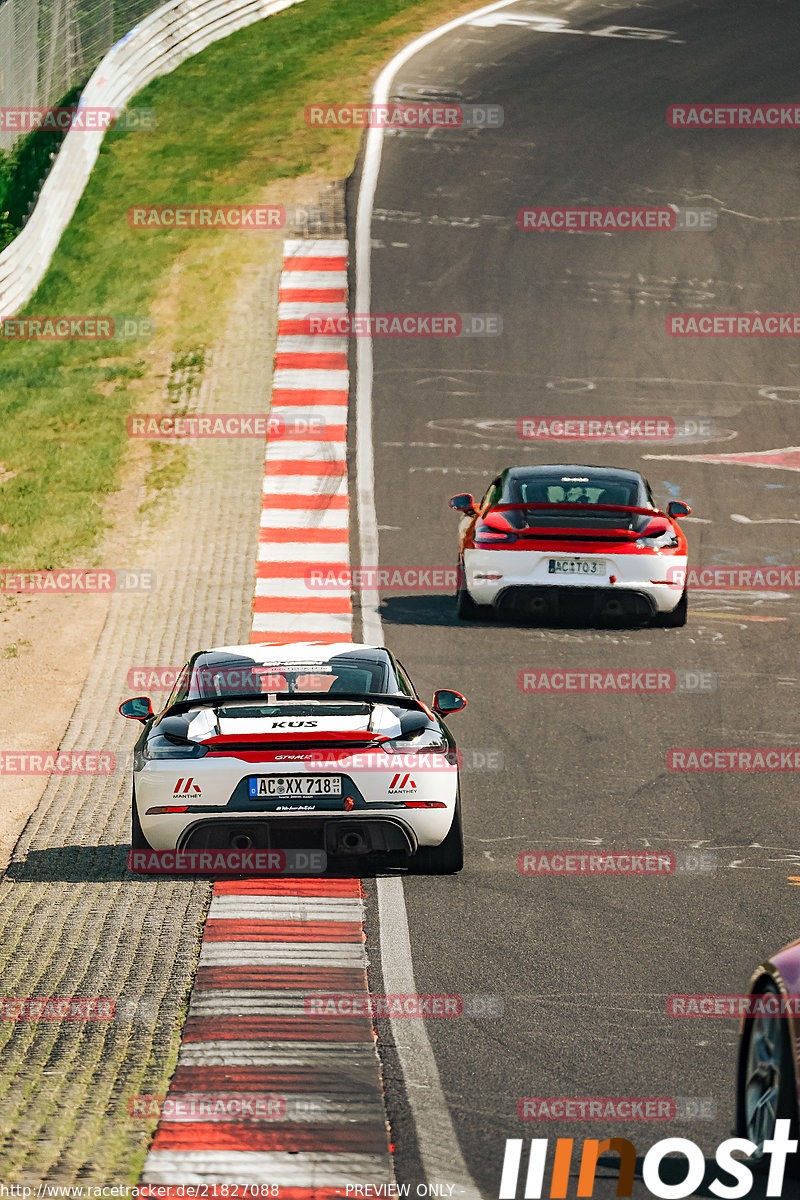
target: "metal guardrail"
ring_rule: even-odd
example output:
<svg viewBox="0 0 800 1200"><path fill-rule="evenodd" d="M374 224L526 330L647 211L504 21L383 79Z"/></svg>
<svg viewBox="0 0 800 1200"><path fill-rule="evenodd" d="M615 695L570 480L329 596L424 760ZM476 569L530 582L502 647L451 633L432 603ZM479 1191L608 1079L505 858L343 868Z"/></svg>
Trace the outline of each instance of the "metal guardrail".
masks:
<svg viewBox="0 0 800 1200"><path fill-rule="evenodd" d="M303 0L169 0L116 43L96 68L82 94L79 106L123 109L132 97L152 80L173 70L183 61L236 30L280 12ZM99 153L103 135L101 131L72 130L67 133L28 221L13 242L0 253L0 316L12 316L33 296L47 269L61 237L73 215Z"/></svg>

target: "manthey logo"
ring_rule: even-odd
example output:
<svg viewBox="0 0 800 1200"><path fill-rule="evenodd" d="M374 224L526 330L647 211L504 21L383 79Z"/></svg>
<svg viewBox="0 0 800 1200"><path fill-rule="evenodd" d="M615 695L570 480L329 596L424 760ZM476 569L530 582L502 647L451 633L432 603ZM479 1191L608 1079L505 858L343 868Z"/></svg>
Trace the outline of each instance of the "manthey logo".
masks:
<svg viewBox="0 0 800 1200"><path fill-rule="evenodd" d="M189 799L202 795L200 786L195 782L194 778L190 777L185 779L178 779L173 790L173 798Z"/></svg>
<svg viewBox="0 0 800 1200"><path fill-rule="evenodd" d="M388 791L390 795L400 793L412 793L416 791L416 784L409 774L396 773L393 777L390 783Z"/></svg>

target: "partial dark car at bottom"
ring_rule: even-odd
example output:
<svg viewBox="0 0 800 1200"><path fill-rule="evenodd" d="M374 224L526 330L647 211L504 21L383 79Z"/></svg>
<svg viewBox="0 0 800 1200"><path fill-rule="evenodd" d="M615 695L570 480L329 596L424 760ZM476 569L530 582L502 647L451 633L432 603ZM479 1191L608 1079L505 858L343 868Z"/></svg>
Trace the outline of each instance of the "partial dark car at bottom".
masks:
<svg viewBox="0 0 800 1200"><path fill-rule="evenodd" d="M737 1080L736 1133L760 1146L773 1136L777 1119L787 1119L791 1122L790 1135L797 1139L800 1131L800 1018L794 1010L800 1011L800 938L767 959L756 971L750 980L748 996L760 998L762 1011L742 1020L740 1035ZM800 1173L800 1154L789 1157L787 1170L796 1175Z"/></svg>

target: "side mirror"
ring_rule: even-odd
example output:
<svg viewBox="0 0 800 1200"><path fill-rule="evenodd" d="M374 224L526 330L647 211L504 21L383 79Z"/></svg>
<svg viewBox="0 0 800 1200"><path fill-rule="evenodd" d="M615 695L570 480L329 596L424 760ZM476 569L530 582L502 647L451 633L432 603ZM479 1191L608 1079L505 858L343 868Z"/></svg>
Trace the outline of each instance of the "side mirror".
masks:
<svg viewBox="0 0 800 1200"><path fill-rule="evenodd" d="M467 701L460 693L446 689L435 691L433 698L432 707L434 711L440 715L446 715L457 712L466 707Z"/></svg>
<svg viewBox="0 0 800 1200"><path fill-rule="evenodd" d="M119 711L124 717L144 722L148 720L153 714L153 711L150 699L145 696L139 696L134 698L128 699L119 706Z"/></svg>
<svg viewBox="0 0 800 1200"><path fill-rule="evenodd" d="M680 501L671 501L667 507L667 512L671 518L690 515L692 511L691 507L685 503Z"/></svg>
<svg viewBox="0 0 800 1200"><path fill-rule="evenodd" d="M449 502L450 507L466 515L474 515L476 511L474 499L472 495L468 493L464 493L452 497Z"/></svg>

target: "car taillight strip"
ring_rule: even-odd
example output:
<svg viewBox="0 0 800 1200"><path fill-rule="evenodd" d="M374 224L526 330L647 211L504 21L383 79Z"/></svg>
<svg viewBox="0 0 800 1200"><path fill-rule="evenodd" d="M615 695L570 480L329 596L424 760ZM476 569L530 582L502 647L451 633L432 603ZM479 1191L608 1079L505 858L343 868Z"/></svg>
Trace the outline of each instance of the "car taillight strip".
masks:
<svg viewBox="0 0 800 1200"><path fill-rule="evenodd" d="M347 578L349 567L349 510L346 456L346 435L349 383L345 337L305 333L305 317L322 312L335 317L347 314L347 241L335 239L286 241L279 293L278 325L271 416L283 420L287 436L268 440L265 462L256 583L250 641L315 641L329 644L352 639L352 605L349 589L316 590L308 583L310 572L322 570Z"/></svg>

